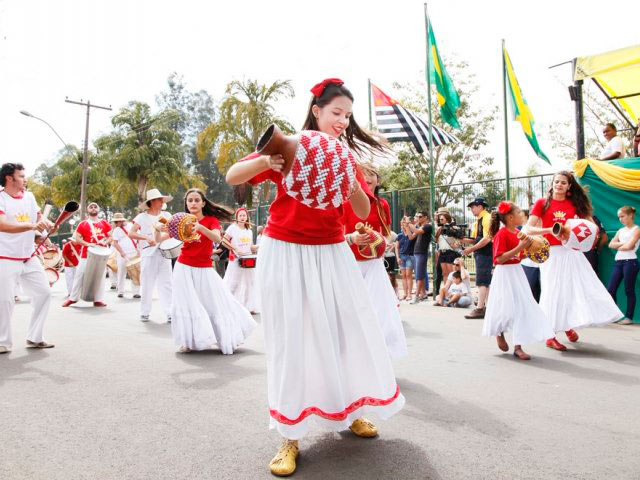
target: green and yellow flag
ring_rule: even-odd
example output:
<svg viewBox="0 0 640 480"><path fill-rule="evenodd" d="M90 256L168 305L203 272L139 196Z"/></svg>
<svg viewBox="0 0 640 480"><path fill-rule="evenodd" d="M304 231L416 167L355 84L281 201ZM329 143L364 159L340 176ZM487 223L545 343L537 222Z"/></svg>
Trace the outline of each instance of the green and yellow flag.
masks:
<svg viewBox="0 0 640 480"><path fill-rule="evenodd" d="M455 128L461 128L457 120L456 111L460 104L460 100L457 92L445 68L438 50L431 22L429 21L428 25L429 63L429 70L430 82L436 84L438 102L441 109L441 116L444 121Z"/></svg>
<svg viewBox="0 0 640 480"><path fill-rule="evenodd" d="M510 93L509 97L512 109L513 116L513 120L520 122L524 133L531 146L538 157L550 164L548 157L542 151L538 143L534 128L534 120L530 109L524 97L518 82L509 56L505 48L503 48L503 52L505 68L506 81Z"/></svg>

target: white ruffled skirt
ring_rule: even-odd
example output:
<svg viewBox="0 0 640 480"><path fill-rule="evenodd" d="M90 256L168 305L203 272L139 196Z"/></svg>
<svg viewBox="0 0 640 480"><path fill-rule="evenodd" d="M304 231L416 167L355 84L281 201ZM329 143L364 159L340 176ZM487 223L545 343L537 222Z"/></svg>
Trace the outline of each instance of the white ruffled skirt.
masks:
<svg viewBox="0 0 640 480"><path fill-rule="evenodd" d="M237 300L251 312L259 312L258 294L258 290L255 278L255 268L244 268L240 267L238 260L229 261L224 278L224 283Z"/></svg>
<svg viewBox="0 0 640 480"><path fill-rule="evenodd" d="M619 320L624 316L592 268L590 264L582 252L561 246L552 246L549 259L540 266L541 284L540 306L546 314L550 321L554 332L605 324Z"/></svg>
<svg viewBox="0 0 640 480"><path fill-rule="evenodd" d="M384 338L361 273L351 251L345 243L326 245L301 245L276 240L265 236L261 240L257 268L267 358L268 400L270 411L270 428L275 428L284 438L299 439L306 435L315 423L332 431L346 430L355 419L372 412L384 419L389 418L403 407L405 401L398 388Z"/></svg>
<svg viewBox="0 0 640 480"><path fill-rule="evenodd" d="M495 267L482 330L482 336L497 336L503 333L512 332L513 344L520 345L542 342L554 336L554 333L546 316L534 298L522 266L518 264L503 264Z"/></svg>
<svg viewBox="0 0 640 480"><path fill-rule="evenodd" d="M390 282L388 274L384 266L384 258L366 260L357 262L367 286L374 310L377 315L390 356L395 359L408 355L406 340L400 314L398 298Z"/></svg>
<svg viewBox="0 0 640 480"><path fill-rule="evenodd" d="M239 303L228 290L214 268L195 268L176 262L173 272L172 282L173 292L172 319L171 328L176 347L185 346L192 350L203 350L212 348L215 343L224 354L232 354L254 329L256 324L248 310Z"/></svg>

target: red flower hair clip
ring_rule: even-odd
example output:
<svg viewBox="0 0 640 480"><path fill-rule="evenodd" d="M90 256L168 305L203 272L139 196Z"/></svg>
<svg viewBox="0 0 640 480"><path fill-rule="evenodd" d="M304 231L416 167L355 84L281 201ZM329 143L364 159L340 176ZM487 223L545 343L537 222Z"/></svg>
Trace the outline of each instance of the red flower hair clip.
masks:
<svg viewBox="0 0 640 480"><path fill-rule="evenodd" d="M310 91L316 98L320 97L323 93L326 87L330 84L334 84L340 86L344 84L343 80L336 78L330 78L324 80L313 87Z"/></svg>
<svg viewBox="0 0 640 480"><path fill-rule="evenodd" d="M498 209L498 213L502 215L505 215L511 212L512 208L512 207L510 203L506 201L503 201L499 204Z"/></svg>

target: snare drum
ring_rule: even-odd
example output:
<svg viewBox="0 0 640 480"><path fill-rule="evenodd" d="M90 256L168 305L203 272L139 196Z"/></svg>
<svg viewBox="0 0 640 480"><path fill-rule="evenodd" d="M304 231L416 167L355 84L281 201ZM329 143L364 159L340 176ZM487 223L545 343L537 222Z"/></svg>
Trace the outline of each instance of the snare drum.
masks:
<svg viewBox="0 0 640 480"><path fill-rule="evenodd" d="M243 268L255 268L257 263L257 255L245 255L247 256L242 256L238 257L238 262L240 267Z"/></svg>
<svg viewBox="0 0 640 480"><path fill-rule="evenodd" d="M59 275L58 271L52 268L45 268L45 274L48 280L50 287L59 279Z"/></svg>
<svg viewBox="0 0 640 480"><path fill-rule="evenodd" d="M62 253L56 249L49 249L42 253L42 261L45 268L49 268L55 270L61 270L64 262L63 261Z"/></svg>
<svg viewBox="0 0 640 480"><path fill-rule="evenodd" d="M170 238L161 242L158 248L162 256L167 259L173 259L177 258L180 254L183 242L174 238Z"/></svg>

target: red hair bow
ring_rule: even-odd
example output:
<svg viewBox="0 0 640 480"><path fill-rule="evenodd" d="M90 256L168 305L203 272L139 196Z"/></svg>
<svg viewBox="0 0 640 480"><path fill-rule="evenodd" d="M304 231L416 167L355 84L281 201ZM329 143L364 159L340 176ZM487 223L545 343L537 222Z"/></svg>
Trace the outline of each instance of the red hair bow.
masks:
<svg viewBox="0 0 640 480"><path fill-rule="evenodd" d="M320 97L323 93L326 87L330 84L335 84L339 86L343 85L345 83L341 79L335 78L330 78L324 80L313 87L310 91L316 98Z"/></svg>
<svg viewBox="0 0 640 480"><path fill-rule="evenodd" d="M499 204L498 209L498 213L502 215L506 215L507 214L511 211L512 207L510 203L506 201L503 201Z"/></svg>

